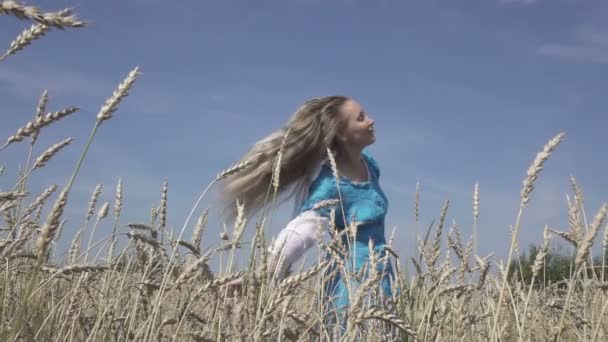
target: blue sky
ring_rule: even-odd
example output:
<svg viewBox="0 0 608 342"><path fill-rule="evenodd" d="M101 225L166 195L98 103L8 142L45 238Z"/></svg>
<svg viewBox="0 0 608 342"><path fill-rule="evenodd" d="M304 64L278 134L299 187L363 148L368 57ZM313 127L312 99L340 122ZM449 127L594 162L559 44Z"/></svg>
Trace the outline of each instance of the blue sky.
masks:
<svg viewBox="0 0 608 342"><path fill-rule="evenodd" d="M381 165L381 181L390 202L386 234L397 225L397 249L405 259L414 247L413 201L416 182L421 182L421 230L438 217L444 199L452 202L447 221L456 220L465 237L471 234L473 185L479 180L481 193L478 253L504 256L508 252L509 226L515 222L521 185L529 163L547 140L563 130L567 137L544 169L522 222L520 243L541 242L544 224L566 230L566 196L569 192L568 175L574 174L585 192L589 219L606 199L608 161L605 150L608 98L604 93L608 86L608 3L599 0L511 1L490 0L446 1L344 0L176 1L73 1L36 1L40 8L51 11L71 6L90 25L82 30L51 31L41 40L0 64L0 90L3 110L0 136L8 137L33 116L41 90L47 88L51 97L49 111L75 104L83 110L42 132L36 155L52 144L72 135L76 140L31 180L30 190L36 193L52 183L65 185L88 136L99 108L130 69L138 65L143 73L113 119L102 125L72 193L64 241L69 241L81 223L91 191L100 182L106 187L102 200L112 202L117 178L123 177L125 192L124 222L148 220L150 207L158 205L163 179L169 182L169 225L179 231L198 194L216 174L237 159L254 142L282 125L305 98L342 93L356 98L376 120L378 140L370 149ZM18 167L26 159L26 143L2 150L0 160L7 168L0 180L0 188L12 187ZM0 37L6 47L29 23L2 15ZM200 207L212 207L211 223L203 244L217 244L220 227L212 193ZM277 209L272 231L277 232L290 218L291 203ZM101 228L100 236L107 236L110 228Z"/></svg>

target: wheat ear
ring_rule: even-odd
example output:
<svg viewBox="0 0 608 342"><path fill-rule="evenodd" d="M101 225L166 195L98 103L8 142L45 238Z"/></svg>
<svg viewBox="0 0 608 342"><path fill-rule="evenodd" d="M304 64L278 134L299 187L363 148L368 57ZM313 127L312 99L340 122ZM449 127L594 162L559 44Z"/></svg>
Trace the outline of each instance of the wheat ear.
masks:
<svg viewBox="0 0 608 342"><path fill-rule="evenodd" d="M14 0L5 0L0 3L0 14L11 14L20 19L27 19L34 20L42 24L55 27L61 29L68 27L83 27L87 24L80 20L74 15L72 15L71 9L66 9L56 12L41 12L36 6L26 6Z"/></svg>
<svg viewBox="0 0 608 342"><path fill-rule="evenodd" d="M9 56L14 54L29 45L35 40L40 38L51 29L47 25L39 23L35 23L29 28L20 33L11 43L8 50L4 55L0 57L0 62L7 58Z"/></svg>
<svg viewBox="0 0 608 342"><path fill-rule="evenodd" d="M68 138L55 144L50 147L45 151L36 159L32 169L32 171L45 166L48 161L60 151L65 147L69 145L73 140L73 138Z"/></svg>

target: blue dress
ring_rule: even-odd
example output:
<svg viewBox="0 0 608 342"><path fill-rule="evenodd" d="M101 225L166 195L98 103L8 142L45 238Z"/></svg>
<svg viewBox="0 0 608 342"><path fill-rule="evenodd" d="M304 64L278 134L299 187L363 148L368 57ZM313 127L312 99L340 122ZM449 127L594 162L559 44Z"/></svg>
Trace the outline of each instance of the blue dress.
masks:
<svg viewBox="0 0 608 342"><path fill-rule="evenodd" d="M385 233L385 216L388 209L388 200L379 184L380 171L377 162L367 151L363 151L363 158L368 168L368 182L353 182L346 177L341 176L339 180L339 189L342 199L342 206L327 207L316 210L319 215L329 218L332 209L334 209L336 226L340 230L349 225L353 219L359 224L355 240L349 239L344 244L348 249L348 255L344 260L350 272L359 272L369 260L369 240L372 239L377 258L383 257L386 252L383 248L386 244ZM309 187L308 196L299 210L300 213L312 209L315 204L323 200L334 199L339 199L338 188L330 166L323 163L319 174ZM331 272L334 274L326 284L325 290L330 305L338 312L344 312L350 303L348 289L342 272ZM378 262L377 271L382 275L381 286L384 295L391 297L391 279L394 275L390 263ZM351 283L360 284L351 277Z"/></svg>

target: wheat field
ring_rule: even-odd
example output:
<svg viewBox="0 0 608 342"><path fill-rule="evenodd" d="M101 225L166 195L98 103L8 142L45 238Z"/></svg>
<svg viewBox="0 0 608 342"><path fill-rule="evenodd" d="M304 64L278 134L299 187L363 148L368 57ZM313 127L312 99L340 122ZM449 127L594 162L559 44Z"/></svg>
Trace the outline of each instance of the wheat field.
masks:
<svg viewBox="0 0 608 342"><path fill-rule="evenodd" d="M588 223L583 207L583 191L572 178L573 200L567 205L569 231L557 231L547 228L531 269L533 279L526 283L517 271L509 274L507 265L517 260L519 224L544 165L565 137L561 132L547 142L529 166L520 194L520 206L511 235L507 261L497 262L492 255L476 256L474 238L464 242L457 225L445 222L450 205L446 200L435 224L429 227L415 257L403 261L392 248L392 236L385 257L370 255L372 266L367 274L348 274L351 304L340 325L327 323L336 315L322 299L329 264L337 265L337 272L351 273L342 260L345 249L338 233L331 242L318 242L319 261L308 269L294 270L284 279L277 280L266 251L267 217L256 223L252 241L243 241L245 227L244 206L236 203L237 218L230 232L214 237L204 235L209 211L197 207L198 201L178 233L167 232L167 183L162 187L159 205L152 208L147 222L122 222L123 186L120 180L115 189L114 203L97 203L103 187L93 189L85 217L74 237L60 234L65 222L64 214L70 203L71 190L100 125L111 126L112 117L138 80L139 68L134 68L100 107L97 116L91 119L91 134L67 184L39 189L28 188L34 169L38 178L47 163L73 141L65 137L34 157L38 134L79 110L76 106L49 112L47 90L41 94L31 120L16 128L0 148L0 153L18 144L27 145L26 165L15 175L8 175L0 165L1 184L14 184L0 191L0 341L332 341L340 339L347 341L604 341L608 339L608 286L603 271L598 273L589 254L594 244L601 244L604 256L608 242L606 219L608 206L604 204ZM49 12L11 0L0 0L0 15L17 17L30 25L10 45L0 59L18 58L17 53L45 35L49 30L86 29L86 24L70 9ZM569 279L553 284L544 281L545 261L551 242L558 239L572 246L575 256ZM394 292L391 298L382 298L375 263L395 264ZM221 180L249 166L247 162L218 173L200 197ZM239 271L234 265L238 250L247 251L247 267ZM477 183L472 194L474 224L479 216L479 188ZM55 251L61 237L70 248L65 258L58 257ZM92 241L93 234L102 225L109 234L101 241ZM231 293L227 284L237 279L244 280L239 293ZM212 270L211 261L221 256L227 262L220 270ZM268 189L275 192L280 176L277 168ZM414 217L418 224L419 191L414 200ZM353 235L357 227L350 227L341 234Z"/></svg>

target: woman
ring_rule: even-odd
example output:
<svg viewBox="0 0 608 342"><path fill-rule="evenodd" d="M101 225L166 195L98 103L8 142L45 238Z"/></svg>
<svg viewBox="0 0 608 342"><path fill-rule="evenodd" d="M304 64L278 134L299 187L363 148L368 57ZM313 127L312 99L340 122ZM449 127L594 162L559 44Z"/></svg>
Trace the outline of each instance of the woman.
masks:
<svg viewBox="0 0 608 342"><path fill-rule="evenodd" d="M356 223L357 228L353 238L346 239L347 234L342 234L347 252L343 263L350 273L359 272L370 260L370 245L379 259L384 256L385 234L384 221L388 206L388 201L378 182L380 171L377 163L364 148L375 142L374 121L354 99L342 96L328 96L308 100L299 108L284 128L257 142L241 161L255 160L255 164L225 181L224 194L227 203L233 204L237 199L244 204L250 214L263 206L272 177L274 165L273 160L281 149L280 183L277 192L283 193L290 189L290 195L296 195L296 216L278 235L269 250L275 261L279 261L278 276L283 276L287 268L323 237L319 234L327 233L332 207L335 211L335 226L340 231ZM349 298L352 282L344 272L333 272L326 286L329 306L343 313L350 303ZM380 273L381 289L385 295L390 296L392 271L390 263L377 262L376 269ZM317 205L328 200L342 200L333 207ZM334 157L338 178L333 171L330 157ZM319 230L319 225L326 227L325 231ZM238 287L240 280L231 285Z"/></svg>

